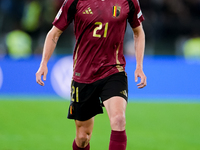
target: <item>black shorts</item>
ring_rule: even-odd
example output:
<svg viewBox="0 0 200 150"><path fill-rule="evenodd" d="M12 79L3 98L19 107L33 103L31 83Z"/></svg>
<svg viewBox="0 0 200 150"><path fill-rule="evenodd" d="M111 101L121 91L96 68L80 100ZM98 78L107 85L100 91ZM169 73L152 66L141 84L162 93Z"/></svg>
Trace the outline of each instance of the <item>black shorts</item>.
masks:
<svg viewBox="0 0 200 150"><path fill-rule="evenodd" d="M120 72L115 74L114 74L103 79L97 81L90 84L79 83L74 81L75 80L72 81L71 90L71 99L68 114L68 118L77 120L82 121L88 120L98 114L103 113L103 108L102 110L103 105L103 101L104 101L114 96L118 96L123 97L127 102L128 96L128 92L127 77L125 72Z"/></svg>

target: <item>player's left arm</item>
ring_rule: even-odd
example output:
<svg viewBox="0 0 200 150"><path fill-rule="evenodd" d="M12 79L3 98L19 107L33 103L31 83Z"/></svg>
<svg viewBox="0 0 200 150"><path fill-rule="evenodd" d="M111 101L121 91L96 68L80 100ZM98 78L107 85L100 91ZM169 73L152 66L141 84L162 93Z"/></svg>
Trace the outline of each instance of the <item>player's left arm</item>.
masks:
<svg viewBox="0 0 200 150"><path fill-rule="evenodd" d="M145 35L142 24L140 22L140 25L138 27L134 28L132 28L134 35L134 43L135 49L136 63L135 78L135 82L139 81L138 80L138 77L142 78L141 79L140 83L137 84L138 88L142 88L146 86L147 84L147 80L146 76L143 71L143 61L145 46Z"/></svg>

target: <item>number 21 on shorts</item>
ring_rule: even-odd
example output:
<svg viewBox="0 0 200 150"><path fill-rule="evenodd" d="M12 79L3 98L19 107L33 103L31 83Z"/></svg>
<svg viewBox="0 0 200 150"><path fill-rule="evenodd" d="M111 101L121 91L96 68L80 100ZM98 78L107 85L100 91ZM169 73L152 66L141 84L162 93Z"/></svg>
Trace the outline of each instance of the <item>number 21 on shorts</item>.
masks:
<svg viewBox="0 0 200 150"><path fill-rule="evenodd" d="M77 86L76 89L73 85L72 87L71 92L71 101L75 102L79 102L79 91L78 93L79 89Z"/></svg>

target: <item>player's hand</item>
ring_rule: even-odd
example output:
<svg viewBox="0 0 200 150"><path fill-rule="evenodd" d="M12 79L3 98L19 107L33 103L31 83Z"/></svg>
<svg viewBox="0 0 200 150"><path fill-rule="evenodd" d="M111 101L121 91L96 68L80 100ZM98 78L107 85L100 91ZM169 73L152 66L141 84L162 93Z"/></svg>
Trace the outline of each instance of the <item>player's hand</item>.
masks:
<svg viewBox="0 0 200 150"><path fill-rule="evenodd" d="M48 69L46 65L41 65L37 72L36 73L36 81L39 85L44 86L44 82L42 81L42 77L43 75L43 80L46 81L46 77L48 72Z"/></svg>
<svg viewBox="0 0 200 150"><path fill-rule="evenodd" d="M147 79L142 69L136 69L135 72L135 82L138 82L138 77L141 78L140 84L139 82L137 85L139 89L140 89L146 86L147 84Z"/></svg>

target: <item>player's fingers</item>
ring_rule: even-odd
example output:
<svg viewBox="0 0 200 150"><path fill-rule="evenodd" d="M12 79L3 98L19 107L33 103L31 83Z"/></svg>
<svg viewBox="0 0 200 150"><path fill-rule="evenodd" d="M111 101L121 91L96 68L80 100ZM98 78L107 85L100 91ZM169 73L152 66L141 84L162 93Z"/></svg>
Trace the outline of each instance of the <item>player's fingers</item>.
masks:
<svg viewBox="0 0 200 150"><path fill-rule="evenodd" d="M42 80L38 80L37 83L42 86L44 86L44 82Z"/></svg>
<svg viewBox="0 0 200 150"><path fill-rule="evenodd" d="M146 81L146 76L142 76L144 77L141 77L141 81L138 85L137 83L138 88L142 88L146 86L147 82Z"/></svg>
<svg viewBox="0 0 200 150"><path fill-rule="evenodd" d="M145 84L141 83L137 85L140 90L141 88L145 87Z"/></svg>
<svg viewBox="0 0 200 150"><path fill-rule="evenodd" d="M44 81L46 81L46 79L47 73L44 73L43 78Z"/></svg>
<svg viewBox="0 0 200 150"><path fill-rule="evenodd" d="M36 73L36 81L39 85L44 86L44 83L41 79L41 75L38 73Z"/></svg>
<svg viewBox="0 0 200 150"><path fill-rule="evenodd" d="M138 82L138 78L139 77L135 76L135 82Z"/></svg>
<svg viewBox="0 0 200 150"><path fill-rule="evenodd" d="M138 74L135 74L135 82L138 82Z"/></svg>
<svg viewBox="0 0 200 150"><path fill-rule="evenodd" d="M145 75L145 80L144 84L146 87L147 83L147 77Z"/></svg>
<svg viewBox="0 0 200 150"><path fill-rule="evenodd" d="M143 83L141 81L138 85L137 83L138 88L142 88L143 87Z"/></svg>
<svg viewBox="0 0 200 150"><path fill-rule="evenodd" d="M44 86L44 82L40 79L36 80L36 81L39 85Z"/></svg>

